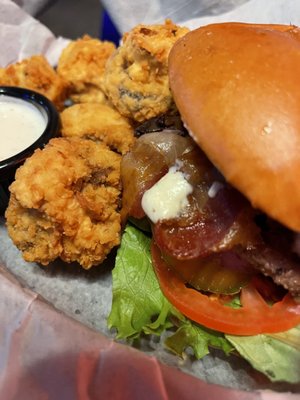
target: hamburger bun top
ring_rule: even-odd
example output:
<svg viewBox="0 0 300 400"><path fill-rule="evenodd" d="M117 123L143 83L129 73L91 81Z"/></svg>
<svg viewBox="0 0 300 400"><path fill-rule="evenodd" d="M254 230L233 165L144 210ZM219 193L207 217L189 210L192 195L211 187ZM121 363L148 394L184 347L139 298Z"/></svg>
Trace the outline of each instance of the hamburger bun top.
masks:
<svg viewBox="0 0 300 400"><path fill-rule="evenodd" d="M169 61L169 79L175 102L190 134L228 181L248 198L252 205L293 230L300 231L300 29L294 26L276 25L259 25L235 23L225 23L205 26L190 32L176 43L170 52Z"/></svg>

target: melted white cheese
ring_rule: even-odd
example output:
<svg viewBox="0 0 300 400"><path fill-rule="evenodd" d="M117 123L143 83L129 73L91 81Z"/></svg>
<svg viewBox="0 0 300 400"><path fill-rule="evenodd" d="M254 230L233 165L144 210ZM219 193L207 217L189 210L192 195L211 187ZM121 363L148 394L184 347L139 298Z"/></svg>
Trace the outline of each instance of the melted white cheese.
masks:
<svg viewBox="0 0 300 400"><path fill-rule="evenodd" d="M159 221L178 217L188 204L187 196L193 191L193 187L186 179L184 173L178 170L178 164L169 169L168 173L161 178L157 183L144 193L142 200L142 207L145 213L152 222L155 223Z"/></svg>
<svg viewBox="0 0 300 400"><path fill-rule="evenodd" d="M220 182L216 181L214 181L208 191L208 195L210 198L214 198L216 196L220 189L222 189L224 186L224 184Z"/></svg>
<svg viewBox="0 0 300 400"><path fill-rule="evenodd" d="M44 130L47 122L41 112L29 102L5 95L0 95L0 162L19 153L23 150L27 148L32 144L40 137Z"/></svg>

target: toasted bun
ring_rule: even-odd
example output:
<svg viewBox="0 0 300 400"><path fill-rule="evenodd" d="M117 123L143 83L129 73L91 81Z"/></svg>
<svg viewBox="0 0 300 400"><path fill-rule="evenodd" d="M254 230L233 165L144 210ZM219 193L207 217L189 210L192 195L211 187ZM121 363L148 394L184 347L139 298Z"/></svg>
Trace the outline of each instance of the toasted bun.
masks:
<svg viewBox="0 0 300 400"><path fill-rule="evenodd" d="M171 51L169 59L169 79L175 102L191 135L229 182L243 193L254 206L293 230L300 231L300 29L293 26L273 25L260 25L233 23L207 25L189 33L175 44Z"/></svg>

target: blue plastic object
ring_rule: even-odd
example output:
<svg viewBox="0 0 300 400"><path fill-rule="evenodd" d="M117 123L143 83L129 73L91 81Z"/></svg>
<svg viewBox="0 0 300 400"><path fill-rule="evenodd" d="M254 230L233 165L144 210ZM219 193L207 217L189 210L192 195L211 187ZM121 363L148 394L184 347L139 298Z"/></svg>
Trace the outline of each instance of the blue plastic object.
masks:
<svg viewBox="0 0 300 400"><path fill-rule="evenodd" d="M101 40L105 40L113 42L118 46L121 38L121 36L111 19L108 13L104 10L102 14L102 23L101 27L100 38Z"/></svg>

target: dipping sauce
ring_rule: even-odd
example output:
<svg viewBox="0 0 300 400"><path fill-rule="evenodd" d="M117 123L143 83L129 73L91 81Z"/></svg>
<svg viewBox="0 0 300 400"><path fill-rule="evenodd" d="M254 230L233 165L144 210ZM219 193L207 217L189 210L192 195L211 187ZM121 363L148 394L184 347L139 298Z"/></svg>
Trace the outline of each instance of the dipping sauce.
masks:
<svg viewBox="0 0 300 400"><path fill-rule="evenodd" d="M0 162L19 153L27 148L31 145L41 136L45 129L47 122L46 118L39 109L29 102L17 98L4 95L0 95Z"/></svg>

